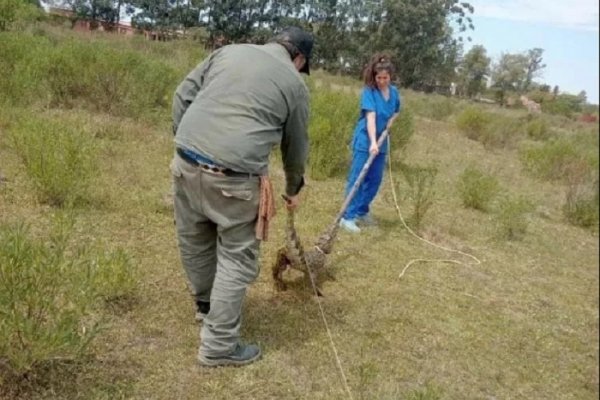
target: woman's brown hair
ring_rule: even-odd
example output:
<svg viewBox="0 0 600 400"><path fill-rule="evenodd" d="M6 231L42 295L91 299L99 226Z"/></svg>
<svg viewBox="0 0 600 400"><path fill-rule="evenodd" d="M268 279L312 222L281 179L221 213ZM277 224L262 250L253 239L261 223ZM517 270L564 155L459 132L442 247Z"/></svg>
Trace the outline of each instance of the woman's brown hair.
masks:
<svg viewBox="0 0 600 400"><path fill-rule="evenodd" d="M363 73L363 77L365 85L375 88L376 86L375 76L380 72L387 71L392 79L395 69L392 63L389 55L385 53L375 53L371 58L365 68Z"/></svg>

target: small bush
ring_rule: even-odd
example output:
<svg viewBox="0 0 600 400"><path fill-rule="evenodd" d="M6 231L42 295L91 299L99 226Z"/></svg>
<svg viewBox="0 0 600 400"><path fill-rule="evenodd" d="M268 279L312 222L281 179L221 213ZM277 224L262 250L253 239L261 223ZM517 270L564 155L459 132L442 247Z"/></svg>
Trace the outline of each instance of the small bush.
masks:
<svg viewBox="0 0 600 400"><path fill-rule="evenodd" d="M10 142L25 165L25 170L35 188L38 197L42 202L57 206L68 206L88 199L88 191L97 170L95 162L95 151L93 142L90 136L68 123L40 117L31 117L27 119L22 118L8 131Z"/></svg>
<svg viewBox="0 0 600 400"><path fill-rule="evenodd" d="M580 158L580 156L572 142L564 138L559 139L547 142L540 146L535 146L521 150L520 157L526 169L535 175L544 179L553 180L565 178L570 167L573 163L577 163Z"/></svg>
<svg viewBox="0 0 600 400"><path fill-rule="evenodd" d="M523 134L523 130L521 122L516 119L498 116L495 116L491 122L485 126L478 139L487 148L499 148L512 147Z"/></svg>
<svg viewBox="0 0 600 400"><path fill-rule="evenodd" d="M521 240L526 233L528 225L527 214L533 210L533 205L526 199L522 197L512 199L507 197L499 203L496 218L499 236L508 240Z"/></svg>
<svg viewBox="0 0 600 400"><path fill-rule="evenodd" d="M311 96L311 118L309 128L309 133L311 144L309 167L310 174L313 179L323 179L343 175L347 170L349 150L354 127L358 117L357 113L358 97L354 95L350 95L338 92L319 89Z"/></svg>
<svg viewBox="0 0 600 400"><path fill-rule="evenodd" d="M311 149L309 163L310 176L314 179L323 179L346 175L348 167L348 162L352 148L352 140L358 117L358 110L359 100L357 95L350 95L346 93L319 88L313 91L311 103L311 118L309 128L309 134L311 142ZM409 108L403 109L391 129L390 136L391 147L392 151L400 151L405 148L414 132L414 119Z"/></svg>
<svg viewBox="0 0 600 400"><path fill-rule="evenodd" d="M600 199L599 192L599 181L597 175L594 179L590 177L587 169L582 170L573 171L570 178L563 207L563 213L568 221L574 225L588 228L593 227L598 227L599 221L599 203Z"/></svg>
<svg viewBox="0 0 600 400"><path fill-rule="evenodd" d="M526 126L526 130L527 134L531 139L538 140L545 140L551 137L551 132L548 125L544 119L539 118L535 118L528 122Z"/></svg>
<svg viewBox="0 0 600 400"><path fill-rule="evenodd" d="M421 96L414 99L410 105L416 115L417 115L434 120L441 121L445 120L455 112L457 108L456 105L456 101L446 97L437 95L429 95L427 96Z"/></svg>
<svg viewBox="0 0 600 400"><path fill-rule="evenodd" d="M582 130L575 133L570 139L570 140L581 159L589 166L591 170L598 170L599 166L599 160L600 136L597 129L592 129L590 130Z"/></svg>
<svg viewBox="0 0 600 400"><path fill-rule="evenodd" d="M60 216L54 220L48 237L33 237L24 225L0 225L0 316L0 358L6 366L1 372L0 380L14 380L33 372L56 359L79 359L84 353L89 343L96 336L101 325L102 305L120 296L133 294L133 275L130 262L123 252L113 254L97 253L88 247L73 247L69 237L74 222L70 217Z"/></svg>
<svg viewBox="0 0 600 400"><path fill-rule="evenodd" d="M457 118L456 125L469 139L478 140L485 134L485 130L491 121L491 116L479 108L475 107L467 107Z"/></svg>
<svg viewBox="0 0 600 400"><path fill-rule="evenodd" d="M487 211L492 200L496 196L500 189L497 179L493 176L487 175L479 170L475 167L467 167L459 177L458 186L458 190L464 206L484 211Z"/></svg>
<svg viewBox="0 0 600 400"><path fill-rule="evenodd" d="M412 211L405 222L413 229L418 229L422 226L422 222L427 212L433 203L435 196L435 190L434 188L435 178L438 172L437 167L429 167L413 166L403 163L399 163L399 168L402 172L408 186L408 190L398 190L405 194L405 198L409 199L412 204Z"/></svg>
<svg viewBox="0 0 600 400"><path fill-rule="evenodd" d="M412 110L408 107L401 110L400 114L393 125L390 134L390 150L394 152L400 152L404 150L408 144L414 133L414 118Z"/></svg>
<svg viewBox="0 0 600 400"><path fill-rule="evenodd" d="M112 48L113 44L107 43L100 40L84 41L76 38L64 38L60 40L54 40L50 37L11 33L3 33L0 42L0 73L11 78L8 83L0 81L0 97L16 105L25 106L39 104L46 106L69 108L79 107L115 115L145 117L149 119L157 119L157 111L166 113L174 90L179 79L174 69L157 56L147 56L137 51Z"/></svg>
<svg viewBox="0 0 600 400"><path fill-rule="evenodd" d="M0 32L11 30L19 30L36 20L42 17L42 12L32 4L27 3L22 0L0 0Z"/></svg>

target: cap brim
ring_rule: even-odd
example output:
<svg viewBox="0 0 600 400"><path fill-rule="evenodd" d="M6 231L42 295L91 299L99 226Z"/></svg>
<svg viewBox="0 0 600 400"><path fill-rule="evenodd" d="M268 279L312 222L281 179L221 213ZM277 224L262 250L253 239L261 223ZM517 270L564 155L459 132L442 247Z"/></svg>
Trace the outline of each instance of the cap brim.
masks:
<svg viewBox="0 0 600 400"><path fill-rule="evenodd" d="M310 75L309 61L307 58L306 61L302 69L300 69L299 73L304 73L308 75Z"/></svg>

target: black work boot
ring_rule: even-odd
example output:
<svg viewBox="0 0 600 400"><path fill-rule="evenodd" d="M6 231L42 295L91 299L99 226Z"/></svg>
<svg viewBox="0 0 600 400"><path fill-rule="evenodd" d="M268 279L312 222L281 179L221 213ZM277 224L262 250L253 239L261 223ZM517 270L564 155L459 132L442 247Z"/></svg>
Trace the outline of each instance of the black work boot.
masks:
<svg viewBox="0 0 600 400"><path fill-rule="evenodd" d="M224 356L205 356L201 354L198 355L198 360L200 365L206 367L231 366L242 366L250 364L261 358L261 351L258 346L253 344L243 345L238 343L238 344L233 352Z"/></svg>
<svg viewBox="0 0 600 400"><path fill-rule="evenodd" d="M197 310L195 317L196 321L198 322L202 322L209 312L210 310L210 302L206 302L197 300L196 302Z"/></svg>

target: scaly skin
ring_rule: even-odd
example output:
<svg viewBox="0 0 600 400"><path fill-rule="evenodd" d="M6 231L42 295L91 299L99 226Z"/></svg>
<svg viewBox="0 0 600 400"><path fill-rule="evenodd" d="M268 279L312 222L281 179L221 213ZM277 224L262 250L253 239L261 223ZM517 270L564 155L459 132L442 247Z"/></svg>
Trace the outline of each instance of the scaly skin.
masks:
<svg viewBox="0 0 600 400"><path fill-rule="evenodd" d="M294 211L288 210L286 230L286 245L278 250L276 261L272 268L273 278L275 283L275 287L279 290L285 290L286 286L282 276L284 271L288 268L292 268L300 271L304 273L306 278L315 283L317 294L322 297L322 293L319 287L318 276L325 272L326 256L332 251L333 243L337 235L338 224L336 219L334 224L323 234L319 238L313 247L309 250L305 252L302 244L296 232L294 221Z"/></svg>

